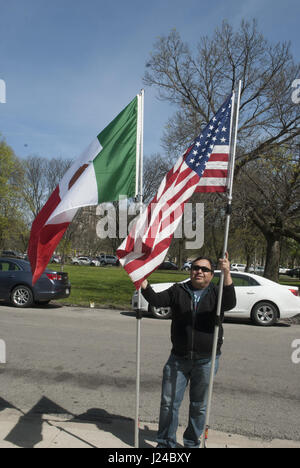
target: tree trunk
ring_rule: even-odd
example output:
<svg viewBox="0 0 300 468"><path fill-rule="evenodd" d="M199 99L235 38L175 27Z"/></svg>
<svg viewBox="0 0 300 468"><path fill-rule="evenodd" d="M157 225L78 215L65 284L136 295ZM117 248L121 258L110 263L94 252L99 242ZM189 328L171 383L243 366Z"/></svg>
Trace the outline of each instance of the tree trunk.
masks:
<svg viewBox="0 0 300 468"><path fill-rule="evenodd" d="M251 265L251 257L250 253L247 253L246 256L246 265L245 272L249 272L249 269Z"/></svg>
<svg viewBox="0 0 300 468"><path fill-rule="evenodd" d="M270 233L265 235L267 243L266 265L265 266L264 277L276 282L279 282L279 276L280 254L280 242L281 238L278 234Z"/></svg>
<svg viewBox="0 0 300 468"><path fill-rule="evenodd" d="M178 267L180 270L183 264L183 259L184 243L184 239L179 239L178 246L178 252L177 261Z"/></svg>

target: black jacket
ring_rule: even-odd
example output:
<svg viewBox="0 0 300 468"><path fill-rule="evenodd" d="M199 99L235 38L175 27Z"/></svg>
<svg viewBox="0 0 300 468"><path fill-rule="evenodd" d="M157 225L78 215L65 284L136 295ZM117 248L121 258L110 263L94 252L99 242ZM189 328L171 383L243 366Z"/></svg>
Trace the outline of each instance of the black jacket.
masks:
<svg viewBox="0 0 300 468"><path fill-rule="evenodd" d="M210 357L212 353L213 340L217 315L218 291L218 287L212 283L207 287L199 303L194 307L193 295L191 289L191 282L177 283L170 288L157 294L149 285L142 293L145 299L154 307L171 307L172 311L171 339L173 347L171 352L178 356L205 358ZM236 304L236 298L234 286L224 286L223 292L218 343L217 350L217 354L221 354L221 347L223 343L223 329L222 324L224 317L224 312L233 309Z"/></svg>

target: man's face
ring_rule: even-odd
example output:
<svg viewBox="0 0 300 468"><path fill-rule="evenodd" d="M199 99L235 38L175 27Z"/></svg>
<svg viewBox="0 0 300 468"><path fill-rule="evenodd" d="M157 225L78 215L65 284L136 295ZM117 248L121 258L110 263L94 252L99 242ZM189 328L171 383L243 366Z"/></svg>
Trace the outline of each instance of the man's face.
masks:
<svg viewBox="0 0 300 468"><path fill-rule="evenodd" d="M209 261L207 260L198 260L198 261L194 263L191 269L191 280L194 287L195 288L199 289L203 289L207 287L210 283L213 277L213 274L211 270L211 266ZM202 269L198 267L202 267L204 269Z"/></svg>

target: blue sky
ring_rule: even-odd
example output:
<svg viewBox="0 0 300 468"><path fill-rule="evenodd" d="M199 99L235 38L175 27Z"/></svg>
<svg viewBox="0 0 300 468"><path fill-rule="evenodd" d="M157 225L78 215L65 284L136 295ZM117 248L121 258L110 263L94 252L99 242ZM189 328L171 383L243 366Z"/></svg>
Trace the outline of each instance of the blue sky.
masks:
<svg viewBox="0 0 300 468"><path fill-rule="evenodd" d="M173 27L180 32L182 39L194 46L202 35L209 35L226 19L236 28L242 19L257 18L259 27L269 41L291 41L294 58L300 61L300 51L298 39L300 4L299 0L246 0L216 0L210 3L199 0L117 0L113 1L91 0L0 0L0 79L5 80L7 89L6 104L0 104L0 132L18 156L25 157L30 154L46 157L76 158L90 142L139 91L143 85L142 80L147 59L158 36L167 35ZM156 89L146 88L145 97L145 120L144 151L146 155L161 151L161 139L164 125L174 110L168 103L158 101Z"/></svg>

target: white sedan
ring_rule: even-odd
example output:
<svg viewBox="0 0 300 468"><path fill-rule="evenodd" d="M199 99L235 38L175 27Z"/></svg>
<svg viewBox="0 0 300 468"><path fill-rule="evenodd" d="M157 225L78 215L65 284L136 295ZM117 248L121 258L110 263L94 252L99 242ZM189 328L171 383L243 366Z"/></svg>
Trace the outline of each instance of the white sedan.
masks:
<svg viewBox="0 0 300 468"><path fill-rule="evenodd" d="M281 285L260 276L254 274L238 272L232 272L231 275L235 286L237 301L236 307L230 311L225 313L225 317L249 318L256 324L262 326L270 326L277 322L279 318L290 318L300 313L300 299L298 289L295 287ZM151 312L156 318L165 319L172 317L170 308L157 308L150 306L146 300L142 297L141 306L141 310ZM160 283L151 285L156 292L166 290L175 283ZM137 309L138 305L137 292L133 294L132 303L132 308ZM216 271L213 281L218 284L220 275L220 271ZM183 281L189 281L189 279Z"/></svg>

